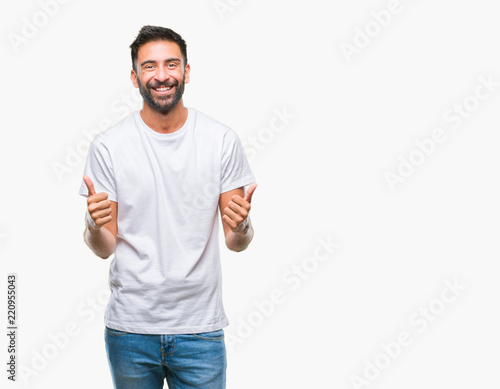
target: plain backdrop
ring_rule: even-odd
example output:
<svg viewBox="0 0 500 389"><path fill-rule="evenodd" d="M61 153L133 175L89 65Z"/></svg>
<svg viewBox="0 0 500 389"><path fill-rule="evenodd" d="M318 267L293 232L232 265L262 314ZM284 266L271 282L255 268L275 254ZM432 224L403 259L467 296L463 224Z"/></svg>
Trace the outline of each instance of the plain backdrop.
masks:
<svg viewBox="0 0 500 389"><path fill-rule="evenodd" d="M17 273L17 382L7 382L7 335L0 343L1 387L58 388L112 388L104 345L104 309L107 302L109 262L93 255L82 239L86 201L78 193L90 139L142 105L130 81L130 44L144 24L160 25L174 29L186 39L192 78L186 89L183 102L234 128L244 145L259 186L253 196L251 216L256 236L245 252L231 253L220 238L225 308L231 324L225 328L228 352L227 388L234 389L261 388L382 388L387 389L496 387L498 382L500 334L499 295L500 178L499 174L500 28L496 3L485 0L300 1L282 0L117 1L31 0L3 3L1 17L2 128L0 138L0 244L2 333L7 333L7 274Z"/></svg>

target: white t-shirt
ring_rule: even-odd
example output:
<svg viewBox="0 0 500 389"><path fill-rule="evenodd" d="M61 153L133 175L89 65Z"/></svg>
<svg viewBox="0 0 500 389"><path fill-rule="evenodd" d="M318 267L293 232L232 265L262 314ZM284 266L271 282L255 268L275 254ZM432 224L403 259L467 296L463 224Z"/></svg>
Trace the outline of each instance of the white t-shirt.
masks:
<svg viewBox="0 0 500 389"><path fill-rule="evenodd" d="M123 331L146 334L182 334L214 331L229 325L222 303L222 285L219 251L219 216L218 203L220 194L255 182L238 135L230 128L189 107L187 120L179 130L169 134L158 133L146 125L138 111L132 113L113 127L98 134L91 143L84 172L93 182L97 193L106 192L109 200L118 202L117 229L117 245L114 258L110 263L109 280L111 294L105 313L105 326ZM83 180L78 194L88 197L88 190Z"/></svg>

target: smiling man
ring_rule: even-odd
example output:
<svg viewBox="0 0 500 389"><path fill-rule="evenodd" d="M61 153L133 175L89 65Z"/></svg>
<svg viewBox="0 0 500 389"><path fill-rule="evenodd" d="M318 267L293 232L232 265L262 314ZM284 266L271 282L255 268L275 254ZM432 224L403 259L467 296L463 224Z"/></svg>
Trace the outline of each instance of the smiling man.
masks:
<svg viewBox="0 0 500 389"><path fill-rule="evenodd" d="M182 98L191 70L187 60L186 44L180 35L167 28L145 25L131 45L132 64L131 81L140 91L144 101L142 110L134 112L111 128L98 134L91 144L79 193L87 198L85 242L96 255L104 259L115 254L109 270L109 283L111 294L105 314L105 344L112 377L115 388L162 388L165 378L169 388L193 388L214 389L225 388L226 358L223 327L229 325L222 303L221 274L218 239L219 231L219 211L225 236L225 244L232 251L246 250L254 235L249 216L252 195L257 185L244 153L239 137L233 130L191 107L185 107Z"/></svg>

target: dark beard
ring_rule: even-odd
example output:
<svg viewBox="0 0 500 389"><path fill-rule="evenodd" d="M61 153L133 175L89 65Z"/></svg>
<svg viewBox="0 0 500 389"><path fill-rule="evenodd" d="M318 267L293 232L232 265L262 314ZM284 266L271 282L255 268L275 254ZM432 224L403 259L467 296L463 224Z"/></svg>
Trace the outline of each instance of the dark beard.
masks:
<svg viewBox="0 0 500 389"><path fill-rule="evenodd" d="M137 75L137 77L139 88L140 93L146 103L152 108L162 113L167 113L175 107L181 99L184 92L185 80L184 74L180 86L176 80L172 83L162 82L164 83L153 83L150 85L147 84L144 88L140 79ZM172 97L168 96L164 98L155 99L151 91L152 88L162 87L160 86L171 87L175 87L175 92Z"/></svg>

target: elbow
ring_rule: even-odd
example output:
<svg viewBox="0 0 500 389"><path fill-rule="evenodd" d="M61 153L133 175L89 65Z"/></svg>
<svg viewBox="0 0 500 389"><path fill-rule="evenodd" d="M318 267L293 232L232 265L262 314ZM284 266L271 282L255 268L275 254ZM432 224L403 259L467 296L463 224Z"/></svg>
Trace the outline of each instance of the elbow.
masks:
<svg viewBox="0 0 500 389"><path fill-rule="evenodd" d="M100 250L93 250L94 254L104 260L108 259L109 258L115 253L116 245L117 244L113 244L112 246L104 248L105 247L100 248Z"/></svg>
<svg viewBox="0 0 500 389"><path fill-rule="evenodd" d="M94 252L97 256L103 260L105 260L109 258L114 253L98 253Z"/></svg>
<svg viewBox="0 0 500 389"><path fill-rule="evenodd" d="M89 244L89 247L91 250L95 255L103 260L105 260L109 258L114 252L115 251L110 252L110 251L97 250L93 249Z"/></svg>
<svg viewBox="0 0 500 389"><path fill-rule="evenodd" d="M248 246L248 244L244 246L237 246L225 245L229 248L228 249L234 252L241 252L245 250Z"/></svg>

